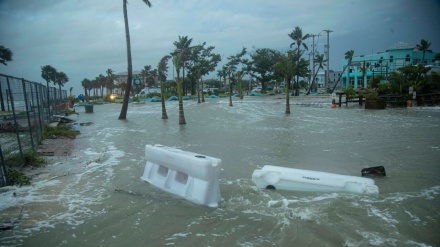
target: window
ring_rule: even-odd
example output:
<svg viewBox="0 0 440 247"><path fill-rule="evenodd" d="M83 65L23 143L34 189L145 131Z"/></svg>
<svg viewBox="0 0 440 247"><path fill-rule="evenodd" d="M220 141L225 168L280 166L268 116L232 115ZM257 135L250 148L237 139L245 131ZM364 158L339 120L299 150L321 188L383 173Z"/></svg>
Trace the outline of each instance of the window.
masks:
<svg viewBox="0 0 440 247"><path fill-rule="evenodd" d="M406 62L410 61L410 56L411 55L407 54L405 60L406 61L408 61Z"/></svg>
<svg viewBox="0 0 440 247"><path fill-rule="evenodd" d="M390 56L390 63L394 62L393 61L393 56Z"/></svg>

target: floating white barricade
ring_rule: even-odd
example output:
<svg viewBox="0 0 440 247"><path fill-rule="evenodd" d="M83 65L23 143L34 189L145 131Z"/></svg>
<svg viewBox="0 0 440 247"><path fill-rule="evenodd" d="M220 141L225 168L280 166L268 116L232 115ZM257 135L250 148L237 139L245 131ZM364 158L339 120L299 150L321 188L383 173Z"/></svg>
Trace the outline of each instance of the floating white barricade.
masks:
<svg viewBox="0 0 440 247"><path fill-rule="evenodd" d="M157 145L145 145L145 153L147 161L142 178L141 179L161 189L182 197L192 202L212 207L217 207L219 202L222 200L218 181L221 163L221 159L216 158L185 151L178 149L156 144Z"/></svg>
<svg viewBox="0 0 440 247"><path fill-rule="evenodd" d="M345 192L363 194L377 195L380 192L373 179L367 178L344 175L315 171L265 165L261 170L255 170L252 175L252 179L258 188L280 189L284 190L305 191L336 192Z"/></svg>

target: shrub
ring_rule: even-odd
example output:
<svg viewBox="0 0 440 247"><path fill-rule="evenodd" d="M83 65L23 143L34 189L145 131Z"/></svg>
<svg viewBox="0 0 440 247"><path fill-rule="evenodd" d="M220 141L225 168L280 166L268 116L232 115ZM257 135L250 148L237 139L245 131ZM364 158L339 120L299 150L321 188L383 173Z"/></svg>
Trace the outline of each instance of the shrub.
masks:
<svg viewBox="0 0 440 247"><path fill-rule="evenodd" d="M23 159L19 153L8 155L5 159L5 163L10 167L14 166L18 167L23 165L38 166L42 164L46 163L46 160L38 153L32 150L28 150L23 153Z"/></svg>
<svg viewBox="0 0 440 247"><path fill-rule="evenodd" d="M73 130L72 130L68 127L64 125L59 125L55 127L48 126L44 126L43 133L43 139L52 138L50 137L57 136L62 136L70 138L74 138L81 132Z"/></svg>
<svg viewBox="0 0 440 247"><path fill-rule="evenodd" d="M14 169L9 168L8 171L9 183L12 185L19 185L17 186L26 185L30 185L31 183L31 178L28 177L22 173Z"/></svg>

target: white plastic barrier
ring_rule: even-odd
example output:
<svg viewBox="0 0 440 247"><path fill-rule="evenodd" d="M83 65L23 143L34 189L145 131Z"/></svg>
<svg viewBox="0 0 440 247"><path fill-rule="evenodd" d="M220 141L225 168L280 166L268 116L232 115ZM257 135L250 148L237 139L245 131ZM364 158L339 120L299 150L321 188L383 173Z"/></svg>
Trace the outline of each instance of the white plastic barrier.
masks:
<svg viewBox="0 0 440 247"><path fill-rule="evenodd" d="M345 192L363 194L377 195L380 192L373 179L367 178L344 175L315 171L265 165L261 170L255 170L252 175L252 179L258 188L280 189L284 190L303 191L339 192Z"/></svg>
<svg viewBox="0 0 440 247"><path fill-rule="evenodd" d="M205 205L211 207L218 207L218 203L222 200L218 181L221 163L221 159L216 158L185 151L178 149L156 144L157 145L145 145L145 153L147 161L142 178L141 179L165 191L175 194L195 203Z"/></svg>

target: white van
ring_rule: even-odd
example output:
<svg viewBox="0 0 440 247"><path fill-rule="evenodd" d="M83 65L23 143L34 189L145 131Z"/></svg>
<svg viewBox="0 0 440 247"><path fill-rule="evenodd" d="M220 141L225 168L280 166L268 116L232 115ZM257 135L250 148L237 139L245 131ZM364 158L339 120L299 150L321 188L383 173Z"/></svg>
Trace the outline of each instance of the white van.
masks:
<svg viewBox="0 0 440 247"><path fill-rule="evenodd" d="M146 88L142 89L139 93L135 95L136 97L145 96L151 93L159 93L159 94L161 93L161 89L159 88Z"/></svg>

